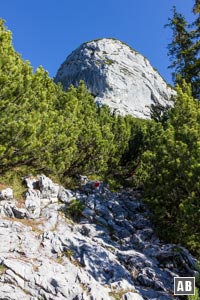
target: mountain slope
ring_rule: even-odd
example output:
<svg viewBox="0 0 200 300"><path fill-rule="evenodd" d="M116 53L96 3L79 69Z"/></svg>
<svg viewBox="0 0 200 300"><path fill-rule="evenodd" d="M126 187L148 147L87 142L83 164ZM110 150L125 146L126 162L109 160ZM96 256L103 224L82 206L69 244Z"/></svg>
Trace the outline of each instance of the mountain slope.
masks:
<svg viewBox="0 0 200 300"><path fill-rule="evenodd" d="M152 104L170 105L169 101L173 92L156 70L154 70L148 60L127 45L118 40L105 38L82 44L79 48L72 52L58 70L55 80L57 82L61 82L66 90L72 84L77 86L80 80L84 80L88 88L95 97L95 101L100 104L107 104L113 110L115 110L124 115L129 114L141 118L149 118L150 113L149 109Z"/></svg>

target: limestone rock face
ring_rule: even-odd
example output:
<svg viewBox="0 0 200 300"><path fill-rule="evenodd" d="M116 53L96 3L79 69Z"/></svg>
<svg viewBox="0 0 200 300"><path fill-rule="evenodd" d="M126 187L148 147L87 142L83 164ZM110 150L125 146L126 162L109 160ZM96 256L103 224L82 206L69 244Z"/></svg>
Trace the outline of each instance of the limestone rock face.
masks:
<svg viewBox="0 0 200 300"><path fill-rule="evenodd" d="M80 80L84 80L88 88L95 98L95 101L99 104L106 104L112 109L123 115L130 114L136 117L143 118L150 118L150 108L151 104L159 104L163 106L171 105L171 95L175 93L167 84L146 58L125 44L118 40L105 38L82 44L79 48L72 52L58 70L55 80L57 82L61 82L66 90L72 84L77 86Z"/></svg>

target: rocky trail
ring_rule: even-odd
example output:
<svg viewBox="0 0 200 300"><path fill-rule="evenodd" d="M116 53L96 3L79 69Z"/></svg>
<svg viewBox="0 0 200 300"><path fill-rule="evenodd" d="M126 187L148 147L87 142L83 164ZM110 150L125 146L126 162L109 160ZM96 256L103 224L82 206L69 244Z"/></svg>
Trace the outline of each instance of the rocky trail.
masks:
<svg viewBox="0 0 200 300"><path fill-rule="evenodd" d="M177 245L164 243L156 236L149 218L149 212L142 202L140 191L131 189L122 189L118 192L112 192L102 183L98 184L83 177L80 189L72 191L60 186L44 175L24 178L27 186L27 190L24 201L15 199L12 189L8 188L1 190L0 195L0 300L135 300L165 300L180 299L173 295L173 281L175 276L193 276L197 273L196 266L196 261L186 249Z"/></svg>

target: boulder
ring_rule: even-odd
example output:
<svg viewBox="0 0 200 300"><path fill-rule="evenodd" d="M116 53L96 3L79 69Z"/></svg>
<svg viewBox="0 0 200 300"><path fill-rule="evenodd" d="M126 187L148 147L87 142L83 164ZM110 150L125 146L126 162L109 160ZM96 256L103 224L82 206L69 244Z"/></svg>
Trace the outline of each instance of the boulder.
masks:
<svg viewBox="0 0 200 300"><path fill-rule="evenodd" d="M28 213L27 209L23 208L13 207L12 210L15 217L20 219L29 218L30 218L29 211Z"/></svg>
<svg viewBox="0 0 200 300"><path fill-rule="evenodd" d="M45 199L46 198L53 201L53 198L56 202L57 200L58 194L60 187L58 184L53 183L51 179L42 174L37 176L39 188L41 195L41 199Z"/></svg>
<svg viewBox="0 0 200 300"><path fill-rule="evenodd" d="M58 191L58 195L57 196L60 201L64 203L69 204L72 200L74 197L74 195L72 191L68 189L66 189L61 186L60 186Z"/></svg>
<svg viewBox="0 0 200 300"><path fill-rule="evenodd" d="M13 218L14 216L13 208L15 207L15 201L11 200L4 200L0 201L0 216L6 217Z"/></svg>
<svg viewBox="0 0 200 300"><path fill-rule="evenodd" d="M0 191L0 201L3 200L12 200L14 198L13 195L13 190L11 188L7 188Z"/></svg>
<svg viewBox="0 0 200 300"><path fill-rule="evenodd" d="M40 214L40 207L41 203L40 198L40 191L38 190L28 189L28 190L25 195L25 206L29 213L31 218L34 219L39 218Z"/></svg>

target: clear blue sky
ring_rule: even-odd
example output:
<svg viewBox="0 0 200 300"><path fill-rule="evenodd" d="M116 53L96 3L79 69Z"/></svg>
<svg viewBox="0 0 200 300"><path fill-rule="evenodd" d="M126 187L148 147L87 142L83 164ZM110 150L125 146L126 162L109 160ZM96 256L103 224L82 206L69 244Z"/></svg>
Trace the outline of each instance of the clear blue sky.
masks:
<svg viewBox="0 0 200 300"><path fill-rule="evenodd" d="M54 77L60 65L70 53L82 43L94 39L104 37L113 37L122 40L134 48L149 59L152 64L169 83L171 81L170 70L166 69L169 64L166 47L170 40L170 30L163 27L167 22L169 16L171 16L171 8L175 5L191 22L192 18L191 12L194 0L84 0L15 0L6 0L1 2L0 7L0 17L6 20L6 25L13 33L13 40L15 48L21 54L24 59L29 60L34 68L42 65L49 73L51 77Z"/></svg>

